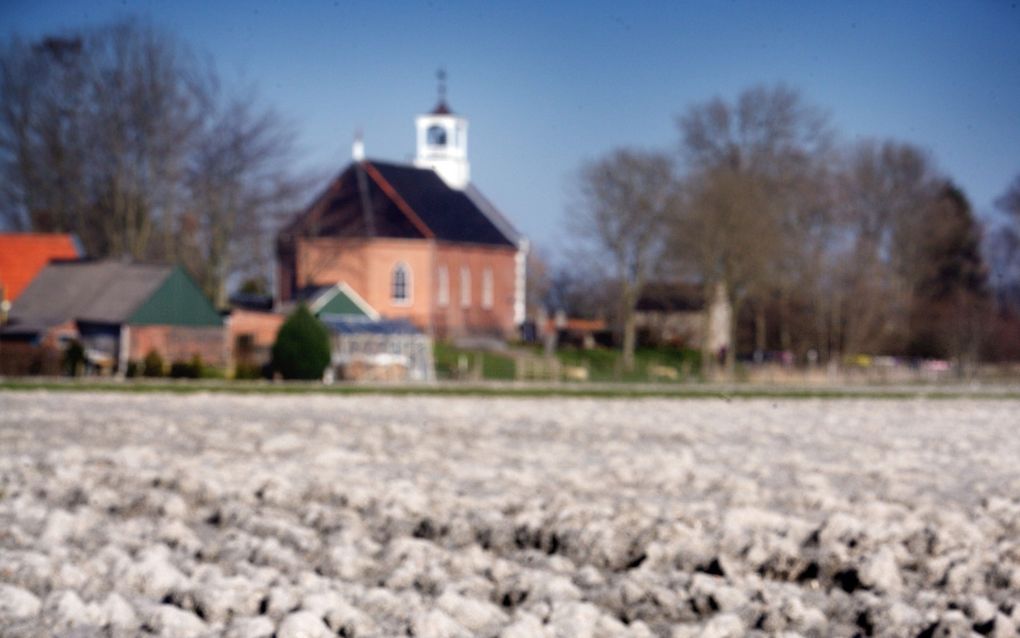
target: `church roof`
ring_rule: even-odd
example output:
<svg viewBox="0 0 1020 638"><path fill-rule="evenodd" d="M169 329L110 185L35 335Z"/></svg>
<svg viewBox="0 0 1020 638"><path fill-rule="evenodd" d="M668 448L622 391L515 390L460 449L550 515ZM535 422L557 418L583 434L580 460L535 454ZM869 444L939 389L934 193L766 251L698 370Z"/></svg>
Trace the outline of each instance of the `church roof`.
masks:
<svg viewBox="0 0 1020 638"><path fill-rule="evenodd" d="M504 218L472 187L467 191L453 189L432 169L367 160L350 164L313 202L309 208L294 219L283 233L307 236L425 238L451 242L516 247L518 235Z"/></svg>

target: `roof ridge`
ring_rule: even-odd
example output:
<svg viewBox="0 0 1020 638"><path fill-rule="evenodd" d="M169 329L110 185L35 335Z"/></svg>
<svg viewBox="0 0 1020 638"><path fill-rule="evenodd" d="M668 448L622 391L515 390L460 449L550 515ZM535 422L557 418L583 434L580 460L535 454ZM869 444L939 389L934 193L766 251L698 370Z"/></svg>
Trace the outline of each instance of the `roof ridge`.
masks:
<svg viewBox="0 0 1020 638"><path fill-rule="evenodd" d="M378 170L371 162L366 160L361 162L366 172L398 208L427 239L435 239L435 234L392 185Z"/></svg>
<svg viewBox="0 0 1020 638"><path fill-rule="evenodd" d="M463 192L489 220L506 239L515 245L519 245L520 241L523 237L522 233L516 229L507 217L486 197L481 192L473 183L469 183Z"/></svg>

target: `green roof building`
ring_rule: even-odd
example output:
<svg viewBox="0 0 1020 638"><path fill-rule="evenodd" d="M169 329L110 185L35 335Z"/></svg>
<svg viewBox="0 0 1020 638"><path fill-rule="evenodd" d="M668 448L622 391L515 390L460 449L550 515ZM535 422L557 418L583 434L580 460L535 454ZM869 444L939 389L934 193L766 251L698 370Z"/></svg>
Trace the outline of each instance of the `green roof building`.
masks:
<svg viewBox="0 0 1020 638"><path fill-rule="evenodd" d="M90 359L100 368L125 372L129 360L139 360L153 350L166 361L187 360L197 355L208 363L223 365L227 358L223 319L192 278L179 266L135 264L111 260L52 263L41 271L12 307L9 324L2 333L5 340L33 341L36 345L60 348L72 340L81 340Z"/></svg>

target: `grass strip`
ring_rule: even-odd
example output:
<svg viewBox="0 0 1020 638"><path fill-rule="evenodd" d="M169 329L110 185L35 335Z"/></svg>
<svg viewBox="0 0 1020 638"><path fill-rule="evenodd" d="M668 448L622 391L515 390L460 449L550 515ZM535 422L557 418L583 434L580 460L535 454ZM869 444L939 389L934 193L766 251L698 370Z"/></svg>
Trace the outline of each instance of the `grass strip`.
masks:
<svg viewBox="0 0 1020 638"><path fill-rule="evenodd" d="M127 380L123 381L2 379L0 383L0 391L106 392L191 394L206 393L273 395L311 394L344 396L353 395L552 398L658 399L843 399L975 399L1020 400L1020 390L1002 386L978 388L948 386L890 387L874 386L846 387L720 386L709 384L647 385L636 387L631 384L480 384L452 383L410 384L343 384L325 385L318 383L241 381L184 381L162 382Z"/></svg>

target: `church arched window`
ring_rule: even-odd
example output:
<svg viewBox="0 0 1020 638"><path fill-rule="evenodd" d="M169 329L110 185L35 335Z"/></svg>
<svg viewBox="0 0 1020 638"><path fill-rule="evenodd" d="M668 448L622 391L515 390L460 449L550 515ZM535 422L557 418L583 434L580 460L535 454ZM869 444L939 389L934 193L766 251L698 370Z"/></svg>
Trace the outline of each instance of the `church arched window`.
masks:
<svg viewBox="0 0 1020 638"><path fill-rule="evenodd" d="M471 304L471 276L470 271L467 266L462 266L460 270L460 298L462 308L469 308Z"/></svg>
<svg viewBox="0 0 1020 638"><path fill-rule="evenodd" d="M438 305L444 307L449 304L449 275L447 267L444 265L439 267L438 272Z"/></svg>
<svg viewBox="0 0 1020 638"><path fill-rule="evenodd" d="M485 268L482 274L482 298L481 303L483 308L490 309L493 307L494 299L494 280L492 268Z"/></svg>
<svg viewBox="0 0 1020 638"><path fill-rule="evenodd" d="M445 146L447 142L447 132L442 126L434 125L427 129L427 141L429 145L436 146Z"/></svg>
<svg viewBox="0 0 1020 638"><path fill-rule="evenodd" d="M410 302L410 295L411 273L409 267L402 262L395 265L392 272L391 285L391 298L394 303L399 304L406 304Z"/></svg>

